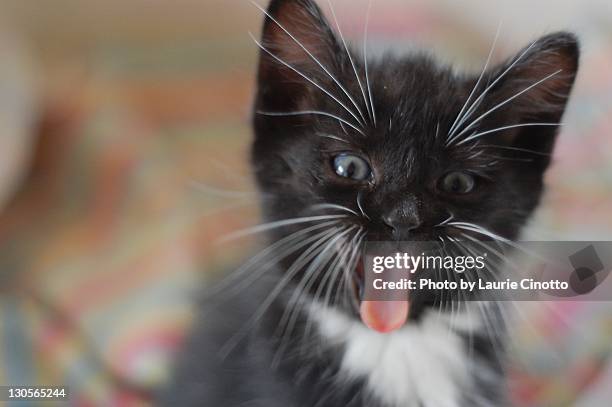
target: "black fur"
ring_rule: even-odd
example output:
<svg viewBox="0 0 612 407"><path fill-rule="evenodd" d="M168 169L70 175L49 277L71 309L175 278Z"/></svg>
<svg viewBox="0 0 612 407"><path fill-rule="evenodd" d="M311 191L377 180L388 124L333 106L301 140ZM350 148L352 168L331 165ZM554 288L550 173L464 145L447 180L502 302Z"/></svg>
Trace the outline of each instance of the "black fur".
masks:
<svg viewBox="0 0 612 407"><path fill-rule="evenodd" d="M521 60L490 89L470 118L477 117L557 70L562 71L485 117L456 142L447 146L447 135L480 75L457 75L425 54L402 56L389 55L367 63L376 125L370 120L355 73L342 44L315 3L309 0L272 0L268 12L275 20L265 18L261 52L253 123L255 136L252 151L253 172L263 196L263 214L266 222L338 211L313 209L315 204L328 203L340 205L367 216L352 216L344 222L364 227L367 240L435 240L441 235L451 236L457 232L450 227L435 228L452 214L456 220L475 223L506 238L515 239L542 197L544 172L548 166L558 130L556 126L520 127L487 135L459 146L458 142L476 132L529 122L560 123L578 68L578 44L573 34L560 32L543 37L519 53ZM301 309L281 361L274 362L280 344L277 329L296 284L290 284L254 326L248 326L252 315L302 251L281 259L236 299L207 301L201 310L202 316L185 349L171 388L165 395L166 404L218 406L378 406L359 380L338 384L340 350L335 345L313 341L315 350L300 352L307 316ZM351 101L323 69L276 23L286 28L338 79L358 104L367 121L362 134L330 117L313 114L287 116L269 115L299 111L328 112L356 125L356 121L337 101L358 113ZM346 151L368 160L374 175L372 180L356 181L338 177L331 166L335 156ZM473 192L454 196L440 189L440 179L452 171L468 172L477 180ZM474 338L475 356L500 374L504 367L489 338ZM516 56L486 72L475 91L472 102L516 60ZM331 304L359 320L354 301L334 293ZM270 230L268 237L272 243L304 228L303 223ZM411 323L418 324L418 316L433 303L422 297L411 308ZM220 358L218 352L244 327L248 333ZM366 86L365 67L358 52L351 50L362 84ZM481 396L495 405L501 402L502 395L488 386ZM341 284L320 276L308 289L312 296L322 284ZM313 82L337 96L336 101L324 93ZM293 279L298 283L305 267ZM344 138L346 143L323 135Z"/></svg>

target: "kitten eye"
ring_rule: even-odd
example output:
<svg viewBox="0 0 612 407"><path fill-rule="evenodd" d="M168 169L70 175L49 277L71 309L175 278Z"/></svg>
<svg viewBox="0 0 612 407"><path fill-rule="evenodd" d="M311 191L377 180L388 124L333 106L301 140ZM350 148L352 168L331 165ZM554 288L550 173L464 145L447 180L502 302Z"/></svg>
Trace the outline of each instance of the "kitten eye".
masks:
<svg viewBox="0 0 612 407"><path fill-rule="evenodd" d="M366 180L372 177L372 172L367 162L363 159L357 156L349 154L340 154L334 158L333 164L334 170L338 176L360 181Z"/></svg>
<svg viewBox="0 0 612 407"><path fill-rule="evenodd" d="M442 179L441 187L444 192L455 194L466 194L470 192L474 189L475 185L475 180L473 176L467 173L463 172L456 171L448 174Z"/></svg>

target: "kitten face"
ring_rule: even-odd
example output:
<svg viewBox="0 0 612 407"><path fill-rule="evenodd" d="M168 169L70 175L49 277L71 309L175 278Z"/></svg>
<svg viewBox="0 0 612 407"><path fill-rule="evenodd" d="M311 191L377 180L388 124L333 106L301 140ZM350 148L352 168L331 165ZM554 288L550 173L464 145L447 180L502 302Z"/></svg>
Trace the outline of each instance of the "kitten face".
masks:
<svg viewBox="0 0 612 407"><path fill-rule="evenodd" d="M448 67L439 66L427 55L387 56L380 60L369 60L366 67L363 56L351 49L349 54L315 3L308 0L272 0L264 25L254 118L255 138L252 155L258 185L267 198L263 208L266 221L317 216L311 223L298 223L271 231L271 240L278 240L317 224L326 226L303 233L315 242L344 233L336 242L356 243L366 240L436 240L449 236L459 237L465 230L439 225L449 219L475 224L486 230L509 239L515 239L541 197L543 173L548 166L558 128L578 68L578 46L572 34L556 33L539 39L501 65L488 67L482 74L458 76ZM309 290L313 295L323 285L342 284L342 273L324 277L333 271L331 264L322 266ZM280 263L288 270L304 250L285 256ZM313 257L293 277L299 281ZM338 232L329 236L322 233L336 227ZM342 252L335 243L329 249L337 254ZM327 215L347 215L343 218L321 218ZM482 234L467 232L477 238L483 238ZM340 305L342 297L331 299Z"/></svg>

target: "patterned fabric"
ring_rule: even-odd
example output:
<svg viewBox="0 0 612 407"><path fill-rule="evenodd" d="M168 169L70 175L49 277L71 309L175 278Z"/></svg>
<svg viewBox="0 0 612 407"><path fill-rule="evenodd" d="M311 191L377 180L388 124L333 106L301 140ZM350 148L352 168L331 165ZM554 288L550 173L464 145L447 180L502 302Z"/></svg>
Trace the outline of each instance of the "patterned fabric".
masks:
<svg viewBox="0 0 612 407"><path fill-rule="evenodd" d="M56 69L69 71L54 79L40 126L31 171L0 217L0 383L19 385L31 384L68 385L72 393L71 405L83 406L148 404L148 395L167 378L172 359L191 321L193 298L206 277L239 262L256 242L218 244L218 237L257 221L257 207L246 167L249 135L247 110L252 96L254 47L240 29L256 19L241 8L232 12L232 35L165 45L138 39L118 44L111 39L101 40L82 57L91 70L80 76L63 65ZM593 41L585 52L583 68L548 181L552 189L530 233L539 238L545 229L547 236L609 239L612 226L609 204L612 192L601 184L612 180L612 70L612 41ZM564 303L560 304L526 304L512 330L513 392L517 406L577 406L581 399L604 400L599 383L612 350L612 310L609 304ZM445 6L391 2L386 7L381 5L372 18L372 44L413 37L460 55L463 61L484 60L489 46L486 35L474 33L471 23L464 26ZM344 34L358 39L363 28L360 11L344 8L340 13L350 22ZM207 16L205 25L213 32L226 32L224 19ZM507 54L521 44L506 42L497 54ZM211 11L220 6L213 1L209 7Z"/></svg>

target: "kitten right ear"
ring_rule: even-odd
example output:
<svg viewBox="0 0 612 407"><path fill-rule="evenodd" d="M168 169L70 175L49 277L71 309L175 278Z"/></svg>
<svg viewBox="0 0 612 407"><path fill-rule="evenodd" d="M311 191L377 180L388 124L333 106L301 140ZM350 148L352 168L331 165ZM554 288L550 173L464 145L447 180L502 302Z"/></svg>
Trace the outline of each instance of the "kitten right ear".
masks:
<svg viewBox="0 0 612 407"><path fill-rule="evenodd" d="M506 105L508 117L514 117L517 122L512 124L545 123L554 124L549 126L528 126L514 129L501 138L503 142L519 149L540 152L539 158L526 153L533 166L543 171L548 166L559 128L555 124L560 123L576 78L579 65L579 46L577 38L572 33L558 32L542 37L523 50L510 62L499 69L508 72L506 76L492 93L499 99L495 103L511 102Z"/></svg>
<svg viewBox="0 0 612 407"><path fill-rule="evenodd" d="M331 70L333 56L339 49L334 33L319 7L312 0L272 0L266 14L263 28L258 76L259 95L258 100L258 108L271 111L278 110L284 111L296 107L305 94L312 91L314 86L309 79L319 83L324 81L323 70L319 64Z"/></svg>

